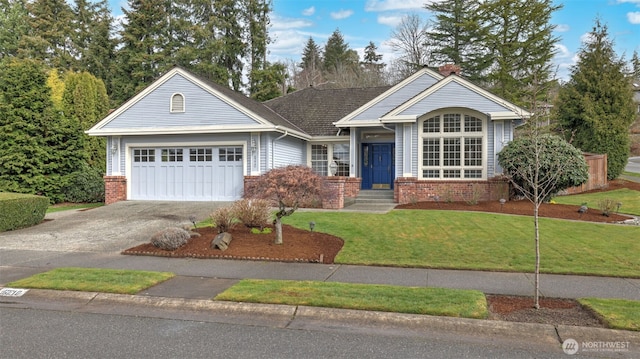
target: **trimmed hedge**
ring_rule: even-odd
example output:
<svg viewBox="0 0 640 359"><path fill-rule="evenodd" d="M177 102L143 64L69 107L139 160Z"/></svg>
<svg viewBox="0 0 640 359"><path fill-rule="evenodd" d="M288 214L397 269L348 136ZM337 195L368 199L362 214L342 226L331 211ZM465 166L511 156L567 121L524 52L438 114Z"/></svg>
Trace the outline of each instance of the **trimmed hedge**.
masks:
<svg viewBox="0 0 640 359"><path fill-rule="evenodd" d="M44 218L49 202L49 198L35 195L0 192L0 232L32 226L41 222Z"/></svg>

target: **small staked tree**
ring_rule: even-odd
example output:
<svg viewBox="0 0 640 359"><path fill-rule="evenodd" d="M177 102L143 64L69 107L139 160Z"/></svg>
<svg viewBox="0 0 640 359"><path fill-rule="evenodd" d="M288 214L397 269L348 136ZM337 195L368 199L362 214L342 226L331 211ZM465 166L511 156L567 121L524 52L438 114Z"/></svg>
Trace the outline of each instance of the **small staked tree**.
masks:
<svg viewBox="0 0 640 359"><path fill-rule="evenodd" d="M250 186L245 193L245 198L260 198L272 201L279 208L275 214L276 219L274 221L276 232L275 244L282 244L282 217L291 215L298 209L301 204L308 203L319 197L321 193L321 177L314 172L311 168L299 165L290 165L285 167L281 167L273 169L259 177L257 181Z"/></svg>
<svg viewBox="0 0 640 359"><path fill-rule="evenodd" d="M564 189L584 183L588 180L588 167L581 152L563 139L557 136L545 133L538 125L533 118L528 125L530 127L523 136L517 138L508 144L498 155L498 161L503 168L505 174L518 192L529 200L533 205L535 237L535 291L534 304L535 308L539 309L539 284L540 262L539 208L542 203L549 200L551 196Z"/></svg>

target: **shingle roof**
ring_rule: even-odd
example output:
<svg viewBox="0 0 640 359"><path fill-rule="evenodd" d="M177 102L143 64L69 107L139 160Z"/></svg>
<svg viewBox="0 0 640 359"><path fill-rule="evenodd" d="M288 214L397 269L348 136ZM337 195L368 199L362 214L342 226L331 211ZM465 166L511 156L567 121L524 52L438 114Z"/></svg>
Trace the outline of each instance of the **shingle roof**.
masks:
<svg viewBox="0 0 640 359"><path fill-rule="evenodd" d="M331 136L336 134L337 128L331 123L336 122L381 94L392 86L382 87L333 89L319 89L314 87L306 88L262 103L301 128L307 133L313 136Z"/></svg>
<svg viewBox="0 0 640 359"><path fill-rule="evenodd" d="M288 120L268 107L264 106L263 104L243 94L216 83L196 74L189 72L193 76L197 78L215 90L221 93L238 104L266 120L277 126L286 127L295 131L306 132L305 130L293 122ZM189 71L182 68L181 69L188 72Z"/></svg>

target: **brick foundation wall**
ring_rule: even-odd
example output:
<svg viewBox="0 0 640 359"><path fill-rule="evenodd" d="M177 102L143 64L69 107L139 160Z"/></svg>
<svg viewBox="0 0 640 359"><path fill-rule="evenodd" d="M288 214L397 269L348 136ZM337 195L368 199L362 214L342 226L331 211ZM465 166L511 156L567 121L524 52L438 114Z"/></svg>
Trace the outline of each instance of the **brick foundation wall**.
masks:
<svg viewBox="0 0 640 359"><path fill-rule="evenodd" d="M106 205L121 201L127 200L127 192L126 176L104 176L105 188L105 203Z"/></svg>
<svg viewBox="0 0 640 359"><path fill-rule="evenodd" d="M345 190L345 185L347 177L339 177L331 176L323 178L322 208L327 209L339 209L344 208Z"/></svg>
<svg viewBox="0 0 640 359"><path fill-rule="evenodd" d="M349 177L345 177L345 190L344 197L347 198L356 198L358 195L361 188L361 183L362 179L361 178Z"/></svg>
<svg viewBox="0 0 640 359"><path fill-rule="evenodd" d="M437 195L439 201L482 201L497 200L501 198L508 198L509 192L509 184L507 180L503 179L492 179L485 181L426 181L411 177L396 178L394 192L394 199L396 203L403 204L425 201L434 201Z"/></svg>

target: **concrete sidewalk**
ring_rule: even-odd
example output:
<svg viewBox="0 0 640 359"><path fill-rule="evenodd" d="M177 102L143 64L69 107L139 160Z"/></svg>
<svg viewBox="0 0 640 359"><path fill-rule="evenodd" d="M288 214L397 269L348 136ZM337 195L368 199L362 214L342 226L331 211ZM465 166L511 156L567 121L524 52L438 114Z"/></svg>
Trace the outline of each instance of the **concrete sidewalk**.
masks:
<svg viewBox="0 0 640 359"><path fill-rule="evenodd" d="M0 287L9 282L58 267L80 267L169 271L178 275L174 278L134 295L120 295L103 293L31 290L21 297L0 297L0 308L27 308L90 313L140 316L295 329L305 329L384 330L431 336L442 332L453 333L466 340L484 340L477 338L498 337L505 340L529 344L533 342L560 347L565 340L572 339L582 342L625 342L629 349L618 354L620 358L633 358L640 355L640 333L636 332L561 325L523 323L352 310L283 305L217 302L211 299L243 278L308 280L475 289L491 294L532 295L533 279L531 274L427 269L246 261L203 259L186 259L120 255L116 253L82 252L60 252L4 249L0 253ZM589 297L640 299L640 279L550 275L541 275L541 291L543 296L572 298Z"/></svg>
<svg viewBox="0 0 640 359"><path fill-rule="evenodd" d="M479 290L488 294L499 294L529 296L533 294L533 273L516 273L385 267L272 262L264 261L245 261L214 259L170 258L122 255L117 253L73 252L61 252L5 249L0 254L0 285L57 267L80 267L166 271L175 273L177 277L150 289L141 295L201 299L211 298L243 278L262 279L304 280L428 287L437 287ZM594 297L640 300L640 279L542 274L540 286L541 294L547 297L571 298Z"/></svg>

